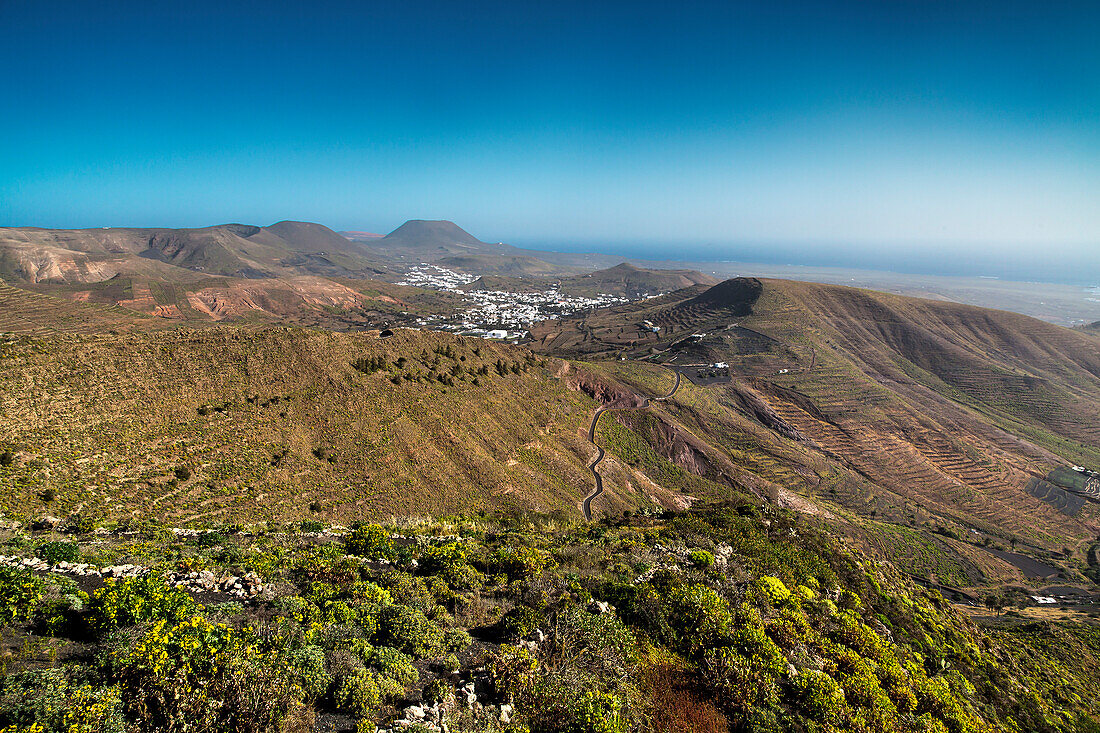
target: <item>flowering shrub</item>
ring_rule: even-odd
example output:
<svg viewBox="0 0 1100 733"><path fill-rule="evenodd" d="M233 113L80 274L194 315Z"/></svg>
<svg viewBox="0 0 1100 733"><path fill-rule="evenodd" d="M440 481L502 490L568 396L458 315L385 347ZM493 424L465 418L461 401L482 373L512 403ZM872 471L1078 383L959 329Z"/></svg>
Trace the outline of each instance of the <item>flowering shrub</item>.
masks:
<svg viewBox="0 0 1100 733"><path fill-rule="evenodd" d="M385 699L395 697L403 693L403 688L394 681L372 670L358 669L343 678L334 696L337 708L343 711L362 716L372 716Z"/></svg>
<svg viewBox="0 0 1100 733"><path fill-rule="evenodd" d="M554 562L550 553L536 548L526 547L510 547L501 549L492 557L493 571L506 573L511 580L540 577L545 570L553 566Z"/></svg>
<svg viewBox="0 0 1100 733"><path fill-rule="evenodd" d="M44 593L44 583L39 577L29 570L0 565L0 624L10 624L17 620L29 618Z"/></svg>
<svg viewBox="0 0 1100 733"><path fill-rule="evenodd" d="M424 657L433 656L442 646L443 635L441 629L418 610L404 605L394 604L381 609L379 616L379 625L377 637L380 643L408 653L416 657Z"/></svg>
<svg viewBox="0 0 1100 733"><path fill-rule="evenodd" d="M775 577L769 576L761 576L756 582L756 586L759 592L773 605L777 605L785 602L791 599L792 595L790 591L782 581Z"/></svg>
<svg viewBox="0 0 1100 733"><path fill-rule="evenodd" d="M732 619L728 604L711 588L698 584L676 587L668 594L669 622L673 634L684 647L694 652L713 645L730 632Z"/></svg>
<svg viewBox="0 0 1100 733"><path fill-rule="evenodd" d="M87 683L77 684L70 681L61 668L13 675L0 681L0 731L35 731L39 733L123 733L125 729L122 713L119 688L115 686L97 688Z"/></svg>
<svg viewBox="0 0 1100 733"><path fill-rule="evenodd" d="M350 554L365 557L381 559L394 559L394 548L389 536L379 525L375 524L360 525L344 538L345 549Z"/></svg>
<svg viewBox="0 0 1100 733"><path fill-rule="evenodd" d="M119 628L147 621L163 621L173 625L191 616L201 609L185 591L168 586L162 579L151 574L115 581L108 580L106 585L93 593L89 606L89 617L93 627L103 634Z"/></svg>
<svg viewBox="0 0 1100 733"><path fill-rule="evenodd" d="M824 723L835 723L839 721L846 707L844 692L836 681L826 673L812 669L801 672L794 680L792 685L799 698L800 705L809 717Z"/></svg>
<svg viewBox="0 0 1100 733"><path fill-rule="evenodd" d="M122 685L127 712L143 722L143 730L183 732L216 730L265 732L276 731L283 717L292 707L296 689L294 672L287 666L286 659L262 649L251 634L208 621L200 616L193 616L174 625L164 618L156 620L141 637L128 644L115 646L106 661L110 676Z"/></svg>
<svg viewBox="0 0 1100 733"><path fill-rule="evenodd" d="M371 662L382 675L392 680L404 688L417 682L419 678L419 673L413 665L413 661L411 657L395 649L388 647L376 647L371 657Z"/></svg>
<svg viewBox="0 0 1100 733"><path fill-rule="evenodd" d="M703 569L708 569L714 566L715 560L714 556L709 552L701 549L697 549L690 552L689 559L696 568Z"/></svg>

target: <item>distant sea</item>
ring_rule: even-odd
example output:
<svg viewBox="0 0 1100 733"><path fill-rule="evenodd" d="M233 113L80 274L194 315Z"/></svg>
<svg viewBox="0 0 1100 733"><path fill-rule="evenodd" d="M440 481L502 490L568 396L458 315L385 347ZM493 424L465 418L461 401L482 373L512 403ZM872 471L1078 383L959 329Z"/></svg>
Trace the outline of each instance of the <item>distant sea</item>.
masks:
<svg viewBox="0 0 1100 733"><path fill-rule="evenodd" d="M905 274L996 278L1005 280L1054 283L1087 287L1100 287L1100 242L1093 247L1081 246L1067 252L1048 245L1037 246L1029 252L1006 255L998 252L994 245L961 245L953 248L940 245L925 247L888 245L764 244L719 244L671 242L510 240L510 244L537 250L615 255L630 259L707 263L750 263L885 271Z"/></svg>

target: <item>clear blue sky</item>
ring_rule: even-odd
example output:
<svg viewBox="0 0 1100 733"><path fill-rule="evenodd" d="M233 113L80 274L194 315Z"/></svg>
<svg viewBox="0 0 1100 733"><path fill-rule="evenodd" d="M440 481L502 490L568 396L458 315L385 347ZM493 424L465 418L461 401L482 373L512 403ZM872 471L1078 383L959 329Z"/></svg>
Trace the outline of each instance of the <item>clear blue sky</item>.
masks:
<svg viewBox="0 0 1100 733"><path fill-rule="evenodd" d="M809 261L836 256L935 253L958 258L1054 258L1100 269L1100 2L928 0L830 2L421 2L414 0L336 3L0 0L2 113L0 117L0 224L57 227L128 225L196 226L231 221L263 224L286 218L317 221L339 229L391 230L407 218L449 218L488 241L661 252L672 242L721 260L770 249Z"/></svg>

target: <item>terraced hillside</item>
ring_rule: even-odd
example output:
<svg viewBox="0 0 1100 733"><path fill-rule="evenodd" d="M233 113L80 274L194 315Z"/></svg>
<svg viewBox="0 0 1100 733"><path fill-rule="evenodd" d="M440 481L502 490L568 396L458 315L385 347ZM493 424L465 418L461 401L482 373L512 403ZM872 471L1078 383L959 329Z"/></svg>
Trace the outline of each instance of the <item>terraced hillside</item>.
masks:
<svg viewBox="0 0 1100 733"><path fill-rule="evenodd" d="M147 329L158 326L156 319L146 318L120 307L108 308L90 306L23 290L0 283L0 333L85 333L91 330L124 329L138 328Z"/></svg>
<svg viewBox="0 0 1100 733"><path fill-rule="evenodd" d="M673 366L694 382L658 411L660 424L646 424L639 416L617 415L615 421L675 455L670 433L689 433L729 464L724 474L774 492L789 492L867 530L884 521L937 535L925 537L953 560L956 577L1012 570L995 563L991 571L986 546L1017 544L1037 555L1084 553L1100 531L1100 505L1088 499L1073 502L1035 490L1034 481L1069 463L1100 468L1100 339L1015 314L818 284L740 279L711 288L694 287L657 299L606 309L581 318L544 323L533 331L535 350L565 356L579 356L640 388L655 380L637 360L650 360ZM719 362L730 365L719 370L704 366Z"/></svg>

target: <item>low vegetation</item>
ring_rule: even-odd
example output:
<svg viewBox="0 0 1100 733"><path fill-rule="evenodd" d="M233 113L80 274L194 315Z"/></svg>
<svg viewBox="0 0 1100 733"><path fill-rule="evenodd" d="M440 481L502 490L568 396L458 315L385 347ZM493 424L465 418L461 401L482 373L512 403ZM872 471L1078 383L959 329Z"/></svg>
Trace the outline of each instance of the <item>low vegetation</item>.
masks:
<svg viewBox="0 0 1100 733"><path fill-rule="evenodd" d="M3 643L0 727L6 733L90 731L299 731L319 727L363 731L402 722L451 730L538 733L645 731L1099 731L1100 626L1081 622L1048 625L1002 615L976 623L957 613L938 593L913 586L891 567L855 557L814 524L746 497L678 513L665 513L577 526L547 515L467 516L386 526L363 523L338 531L297 525L218 528L216 544L143 526L79 544L7 531L6 550L10 554L79 556L96 563L141 559L148 573L107 581L0 565L0 619ZM176 589L164 580L181 568L260 573L264 591L243 601Z"/></svg>

